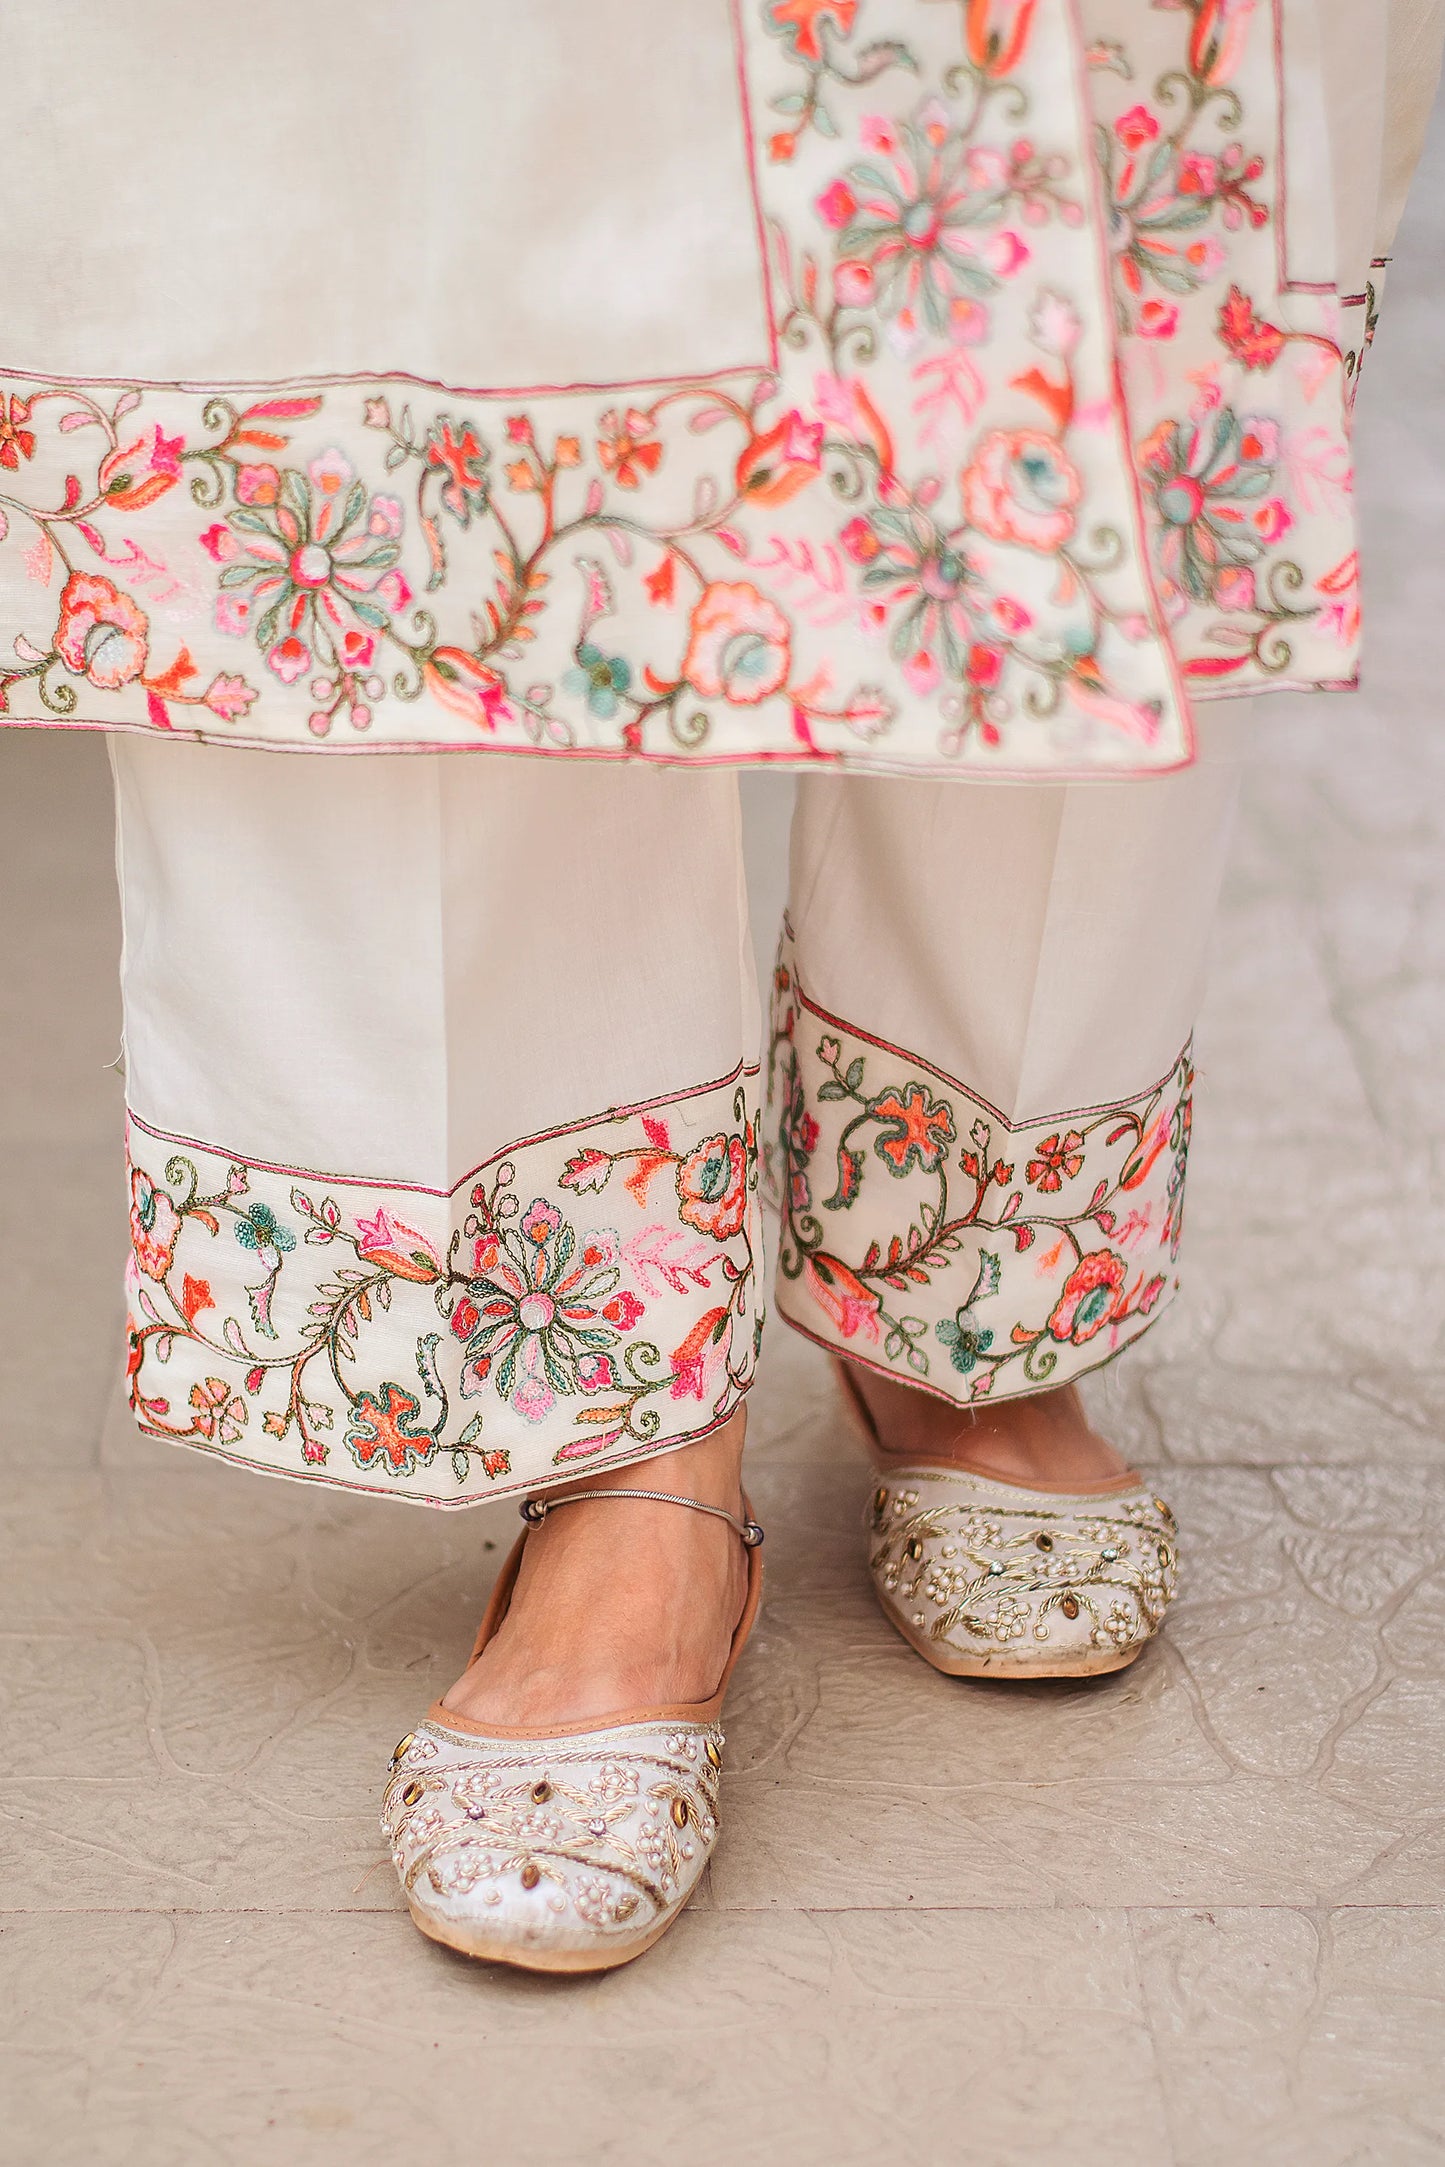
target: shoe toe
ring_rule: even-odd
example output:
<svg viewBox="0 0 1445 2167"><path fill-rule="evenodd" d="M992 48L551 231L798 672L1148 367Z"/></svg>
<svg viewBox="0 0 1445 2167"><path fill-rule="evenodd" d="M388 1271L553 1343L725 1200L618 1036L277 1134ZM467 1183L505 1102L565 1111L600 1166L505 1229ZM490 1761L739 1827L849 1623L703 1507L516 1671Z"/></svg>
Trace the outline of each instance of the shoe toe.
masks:
<svg viewBox="0 0 1445 2167"><path fill-rule="evenodd" d="M592 1956L605 1958L607 1943L648 1935L663 1915L661 1906L622 1873L561 1860L519 1862L511 1849L463 1838L425 1868L409 1890L409 1904L418 1922L448 1944L506 1961Z"/></svg>
<svg viewBox="0 0 1445 2167"><path fill-rule="evenodd" d="M934 1667L957 1674L1024 1677L1081 1676L1114 1670L1133 1660L1159 1629L1176 1590L1177 1534L1171 1509L1145 1486L1104 1496L1066 1497L1034 1492L957 1470L920 1468L901 1471L874 1491L867 1514L868 1567L876 1595L890 1621Z"/></svg>
<svg viewBox="0 0 1445 2167"><path fill-rule="evenodd" d="M399 1750L384 1796L382 1825L408 1905L422 1931L467 1953L540 1969L601 1969L639 1952L673 1921L697 1885L718 1836L717 1781L722 1736L710 1725L634 1725L546 1741L485 1739L427 1722Z"/></svg>

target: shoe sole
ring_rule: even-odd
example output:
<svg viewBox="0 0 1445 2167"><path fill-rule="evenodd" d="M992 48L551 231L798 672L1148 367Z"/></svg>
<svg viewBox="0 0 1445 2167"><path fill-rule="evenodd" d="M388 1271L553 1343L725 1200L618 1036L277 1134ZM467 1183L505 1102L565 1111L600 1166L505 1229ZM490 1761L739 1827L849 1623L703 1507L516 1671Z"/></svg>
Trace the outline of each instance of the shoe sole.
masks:
<svg viewBox="0 0 1445 2167"><path fill-rule="evenodd" d="M875 1590L875 1596L888 1623L927 1664L944 1675L972 1678L1005 1679L1014 1682L1095 1677L1118 1672L1135 1662L1149 1643L1143 1640L1125 1651L1100 1651L1068 1661L1041 1663L1033 1659L1021 1660L1002 1651L999 1655L978 1656L950 1649L940 1650L940 1643L928 1641L914 1631L888 1607Z"/></svg>
<svg viewBox="0 0 1445 2167"><path fill-rule="evenodd" d="M643 1934L612 1943L599 1953L581 1951L548 1951L543 1947L519 1949L516 1943L479 1925L474 1929L433 1919L408 1898L408 1906L414 1924L430 1940L473 1959L536 1973L581 1974L609 1971L630 1962L646 1953L667 1933L686 1908L686 1904Z"/></svg>

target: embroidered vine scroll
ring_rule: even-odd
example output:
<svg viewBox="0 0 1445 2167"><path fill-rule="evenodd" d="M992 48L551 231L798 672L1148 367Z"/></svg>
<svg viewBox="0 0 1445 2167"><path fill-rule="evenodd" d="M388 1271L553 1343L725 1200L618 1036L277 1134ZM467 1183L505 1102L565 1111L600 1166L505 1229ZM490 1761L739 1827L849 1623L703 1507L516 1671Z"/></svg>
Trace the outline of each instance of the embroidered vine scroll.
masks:
<svg viewBox="0 0 1445 2167"><path fill-rule="evenodd" d="M344 100L372 129L329 178L331 130L299 125L302 73L279 30L224 65L170 39L152 87L168 104L162 148L133 140L108 78L139 31L94 0L79 0L68 78L94 148L80 176L46 165L49 7L12 7L0 126L25 148L25 208L0 239L8 321L0 336L0 710L11 723L142 729L325 753L454 747L699 761L834 761L870 771L1009 776L1150 773L1188 761L1193 697L1353 679L1359 624L1346 402L1356 363L1329 283L1291 281L1284 258L1283 0L711 0L668 38L653 0L528 11L525 34L500 0L409 8L402 53L393 9L322 6ZM175 365L157 375L153 318L129 283L166 285L164 245L131 264L99 199L108 188L164 239L189 172L237 282L177 238ZM422 95L438 65L499 105L485 187ZM311 263L327 304L274 278L246 237L259 203L286 263ZM569 24L588 39L587 110L616 122L577 128ZM476 186L451 255L412 205L447 207ZM381 143L426 121L389 209ZM235 356L269 359L264 382L227 373L227 308ZM514 374L550 350L560 366L548 382ZM236 194L237 143L256 193Z"/></svg>

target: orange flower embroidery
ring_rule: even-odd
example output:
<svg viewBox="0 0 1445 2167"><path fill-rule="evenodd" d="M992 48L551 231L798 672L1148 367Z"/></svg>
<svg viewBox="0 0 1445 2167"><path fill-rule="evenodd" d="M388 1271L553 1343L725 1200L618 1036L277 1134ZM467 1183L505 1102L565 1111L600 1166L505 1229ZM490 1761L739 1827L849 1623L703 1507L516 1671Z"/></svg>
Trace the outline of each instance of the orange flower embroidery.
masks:
<svg viewBox="0 0 1445 2167"><path fill-rule="evenodd" d="M966 0L966 35L969 57L973 64L991 77L1000 78L1012 72L1022 57L1028 41L1037 0Z"/></svg>
<svg viewBox="0 0 1445 2167"><path fill-rule="evenodd" d="M624 416L611 409L600 420L601 436L597 448L600 462L622 488L637 488L645 476L656 471L663 457L663 445L655 436L652 418L639 410L629 408Z"/></svg>
<svg viewBox="0 0 1445 2167"><path fill-rule="evenodd" d="M31 413L31 401L12 393L7 401L0 395L0 465L11 471L17 470L22 457L28 460L34 457L36 446L35 433L27 426Z"/></svg>
<svg viewBox="0 0 1445 2167"><path fill-rule="evenodd" d="M954 1119L948 1104L933 1101L922 1085L911 1082L903 1092L889 1091L870 1103L869 1111L880 1124L875 1147L880 1158L901 1176L915 1166L928 1173L936 1169L955 1137Z"/></svg>
<svg viewBox="0 0 1445 2167"><path fill-rule="evenodd" d="M772 19L776 28L790 38L794 49L801 58L812 62L823 58L822 30L824 25L831 22L843 37L850 35L856 19L858 0L774 0Z"/></svg>

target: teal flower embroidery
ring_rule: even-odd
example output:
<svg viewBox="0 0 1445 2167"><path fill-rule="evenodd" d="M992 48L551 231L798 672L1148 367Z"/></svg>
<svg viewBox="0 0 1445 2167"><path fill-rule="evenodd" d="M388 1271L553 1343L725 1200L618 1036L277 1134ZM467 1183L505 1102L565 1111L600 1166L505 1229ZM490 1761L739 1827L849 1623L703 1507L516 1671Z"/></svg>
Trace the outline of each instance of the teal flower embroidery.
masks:
<svg viewBox="0 0 1445 2167"><path fill-rule="evenodd" d="M236 1238L242 1247L261 1255L289 1252L296 1247L296 1236L280 1224L270 1207L258 1201L237 1217L235 1224Z"/></svg>
<svg viewBox="0 0 1445 2167"><path fill-rule="evenodd" d="M966 1308L961 1308L953 1317L938 1321L935 1326L936 1335L947 1350L953 1367L965 1376L973 1370L981 1356L987 1353L993 1342L994 1334L991 1329L981 1328L975 1316Z"/></svg>
<svg viewBox="0 0 1445 2167"><path fill-rule="evenodd" d="M591 642L583 642L576 651L579 666L564 673L562 681L565 690L585 699L590 713L602 720L613 719L618 711L619 695L628 691L632 676L631 666L621 657L608 657Z"/></svg>

